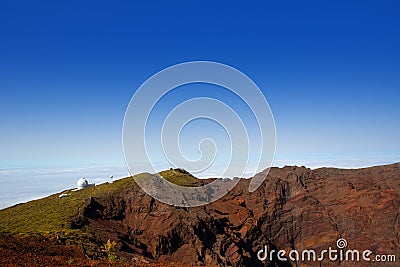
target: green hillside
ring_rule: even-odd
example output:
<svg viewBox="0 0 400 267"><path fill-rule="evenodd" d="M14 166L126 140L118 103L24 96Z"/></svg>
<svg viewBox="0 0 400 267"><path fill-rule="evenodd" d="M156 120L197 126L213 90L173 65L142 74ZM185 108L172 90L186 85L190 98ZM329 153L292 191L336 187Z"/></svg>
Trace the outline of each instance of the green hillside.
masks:
<svg viewBox="0 0 400 267"><path fill-rule="evenodd" d="M69 229L71 218L76 217L79 213L81 208L86 206L90 198L100 198L112 195L116 195L125 188L130 187L138 187L133 177L128 177L116 181L113 183L107 183L77 191L68 190L48 196L48 197L13 206L0 211L0 233L4 233L16 235L60 235L75 236L78 238L82 235L88 234L79 229L73 230ZM203 182L184 170L178 169L172 169L160 173L164 178L177 185L194 186L200 185ZM58 197L61 193L69 195L62 198Z"/></svg>

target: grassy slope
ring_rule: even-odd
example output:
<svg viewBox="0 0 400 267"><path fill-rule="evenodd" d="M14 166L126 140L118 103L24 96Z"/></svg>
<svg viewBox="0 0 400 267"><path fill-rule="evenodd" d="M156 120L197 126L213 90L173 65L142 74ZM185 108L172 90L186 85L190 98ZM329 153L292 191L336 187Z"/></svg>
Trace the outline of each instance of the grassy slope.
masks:
<svg viewBox="0 0 400 267"><path fill-rule="evenodd" d="M16 235L54 235L63 232L63 235L74 236L83 234L81 230L72 230L68 229L70 219L77 215L82 207L84 207L90 197L99 198L104 196L117 194L118 192L127 187L136 186L135 180L131 177L118 180L111 184L107 183L77 191L72 191L68 190L63 192L71 195L63 198L59 198L60 193L54 194L48 197L21 204L1 210L0 211L0 233L6 233ZM164 178L178 185L197 186L203 182L185 171L176 169L165 171L160 173Z"/></svg>
<svg viewBox="0 0 400 267"><path fill-rule="evenodd" d="M91 197L100 197L109 194L115 194L119 191L128 186L134 186L135 182L133 178L125 178L108 185L108 183L78 191L72 191L68 190L63 192L71 195L63 198L59 198L60 193L54 194L48 197L13 206L0 211L0 233L21 234L41 234L46 235L58 232L65 226L69 225L69 220L78 214L80 210Z"/></svg>
<svg viewBox="0 0 400 267"><path fill-rule="evenodd" d="M200 186L203 184L201 180L196 178L186 171L182 169L172 169L160 172L160 175L167 180L175 184L180 186L184 186L193 187Z"/></svg>

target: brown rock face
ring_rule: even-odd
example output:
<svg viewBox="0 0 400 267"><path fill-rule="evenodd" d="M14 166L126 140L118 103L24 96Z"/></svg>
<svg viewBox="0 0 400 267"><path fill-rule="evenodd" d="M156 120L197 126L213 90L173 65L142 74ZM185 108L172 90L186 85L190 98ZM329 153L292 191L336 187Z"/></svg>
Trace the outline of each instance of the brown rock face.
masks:
<svg viewBox="0 0 400 267"><path fill-rule="evenodd" d="M85 227L94 233L101 243L108 239L116 240L120 255L127 259L142 256L149 262L182 262L188 265L227 266L375 266L375 262L337 260L332 262L326 257L322 262L297 260L279 261L275 255L271 260L260 261L256 253L267 244L269 250L286 250L284 251L314 249L319 257L321 251L330 247L337 249L336 240L343 237L348 243L347 249L372 250L371 258L378 254L396 256L396 263L381 263L376 266L400 266L400 197L400 164L391 165L352 170L324 168L313 170L303 167L272 168L262 186L253 193L248 192L249 180L242 180L228 195L217 201L205 206L193 208L182 208L166 205L155 200L144 193L137 187L126 188L120 194L91 200L82 213L72 225L76 227Z"/></svg>

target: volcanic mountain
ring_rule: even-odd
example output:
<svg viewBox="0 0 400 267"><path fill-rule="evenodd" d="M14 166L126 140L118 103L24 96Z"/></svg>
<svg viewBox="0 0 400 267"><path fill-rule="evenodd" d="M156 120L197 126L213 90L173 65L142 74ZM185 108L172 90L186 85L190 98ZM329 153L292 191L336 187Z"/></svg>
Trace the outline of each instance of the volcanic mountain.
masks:
<svg viewBox="0 0 400 267"><path fill-rule="evenodd" d="M395 255L397 261L381 263L377 266L400 266L400 163L384 166L356 169L321 168L312 170L305 167L288 166L281 168L271 168L262 186L252 193L248 192L250 179L241 179L234 189L221 199L204 206L189 208L171 206L160 202L143 192L132 177L121 179L110 184L105 184L76 191L65 191L66 197L59 198L60 193L45 198L14 206L0 211L0 266L42 266L46 265L69 266L111 265L120 266L373 266L377 262L335 260L309 261L294 260L280 261L275 255L262 261L256 256L261 249L292 251L314 250L318 253L330 247L337 249L337 239L345 240L348 244L344 249L371 250L371 258L376 255ZM197 179L185 171L177 169L161 173L167 180L180 185L197 186L211 181ZM109 254L104 246L108 240L115 243L112 250L116 257L104 261Z"/></svg>

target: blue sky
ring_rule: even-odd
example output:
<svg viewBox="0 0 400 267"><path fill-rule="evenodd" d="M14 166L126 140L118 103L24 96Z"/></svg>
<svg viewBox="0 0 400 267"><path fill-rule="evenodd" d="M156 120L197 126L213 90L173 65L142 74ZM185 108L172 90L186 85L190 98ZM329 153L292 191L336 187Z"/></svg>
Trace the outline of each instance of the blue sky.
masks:
<svg viewBox="0 0 400 267"><path fill-rule="evenodd" d="M384 1L263 1L251 3L234 3L230 1L167 1L137 4L132 1L1 1L0 6L0 163L0 167L64 165L123 164L121 135L124 112L135 90L150 76L164 68L178 63L195 60L209 60L228 64L242 71L255 81L267 98L275 117L277 132L277 158L294 160L311 158L322 159L351 159L364 157L374 160L399 160L400 104L400 2Z"/></svg>

